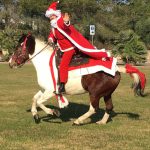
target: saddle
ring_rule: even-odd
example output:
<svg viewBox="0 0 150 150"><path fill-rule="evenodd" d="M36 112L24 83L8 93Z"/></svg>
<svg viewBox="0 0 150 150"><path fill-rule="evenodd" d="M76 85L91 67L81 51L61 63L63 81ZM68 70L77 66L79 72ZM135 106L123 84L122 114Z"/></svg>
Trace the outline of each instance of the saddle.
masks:
<svg viewBox="0 0 150 150"><path fill-rule="evenodd" d="M71 61L69 65L70 67L77 66L81 65L86 64L89 62L89 56L87 56L87 55L82 53L79 51L77 51L73 56ZM60 51L60 49L57 49L56 54L56 65L59 66L63 55L63 52Z"/></svg>

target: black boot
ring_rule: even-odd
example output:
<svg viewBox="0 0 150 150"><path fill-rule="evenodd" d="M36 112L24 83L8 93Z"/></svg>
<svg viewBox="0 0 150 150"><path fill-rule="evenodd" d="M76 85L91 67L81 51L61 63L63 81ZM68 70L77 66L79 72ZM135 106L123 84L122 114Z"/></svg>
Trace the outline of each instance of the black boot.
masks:
<svg viewBox="0 0 150 150"><path fill-rule="evenodd" d="M65 93L65 83L60 83L60 85L58 91L60 94L63 93Z"/></svg>

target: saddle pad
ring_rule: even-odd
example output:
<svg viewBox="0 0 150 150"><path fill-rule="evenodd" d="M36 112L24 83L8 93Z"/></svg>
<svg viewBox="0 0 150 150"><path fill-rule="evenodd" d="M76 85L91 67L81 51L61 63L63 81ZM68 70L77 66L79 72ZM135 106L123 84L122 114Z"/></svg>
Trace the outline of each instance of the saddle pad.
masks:
<svg viewBox="0 0 150 150"><path fill-rule="evenodd" d="M73 74L76 76L80 76L94 73L100 71L104 71L104 72L109 74L113 76L115 75L116 69L117 59L112 57L106 60L102 60L104 59L100 60L90 59L88 63L78 66L69 67L69 76Z"/></svg>
<svg viewBox="0 0 150 150"><path fill-rule="evenodd" d="M74 54L69 65L70 67L79 66L83 64L84 64L88 63L90 58L88 58L90 57L86 55L78 52L79 53ZM60 63L62 58L63 53L59 50L57 50L56 53L56 64L58 67Z"/></svg>

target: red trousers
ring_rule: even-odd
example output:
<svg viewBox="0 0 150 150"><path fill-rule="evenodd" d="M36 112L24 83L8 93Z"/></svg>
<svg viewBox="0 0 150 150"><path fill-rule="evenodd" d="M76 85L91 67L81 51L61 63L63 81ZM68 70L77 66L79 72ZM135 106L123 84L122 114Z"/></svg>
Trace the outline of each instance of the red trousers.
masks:
<svg viewBox="0 0 150 150"><path fill-rule="evenodd" d="M73 55L74 55L75 51L74 49L69 51L64 52L63 56L62 57L61 64L60 62L59 70L60 82L66 83L68 79L68 71L69 65Z"/></svg>

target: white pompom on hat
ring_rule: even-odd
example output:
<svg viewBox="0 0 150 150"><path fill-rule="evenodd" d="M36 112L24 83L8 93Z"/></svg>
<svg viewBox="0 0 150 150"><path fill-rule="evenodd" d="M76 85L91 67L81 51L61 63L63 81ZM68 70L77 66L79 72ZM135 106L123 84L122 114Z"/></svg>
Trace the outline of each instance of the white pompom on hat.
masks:
<svg viewBox="0 0 150 150"><path fill-rule="evenodd" d="M56 9L57 7L57 3L58 5L59 1L55 2L53 2L48 8L45 14L45 16L49 18L51 15L56 15L58 18L61 14L61 11Z"/></svg>

